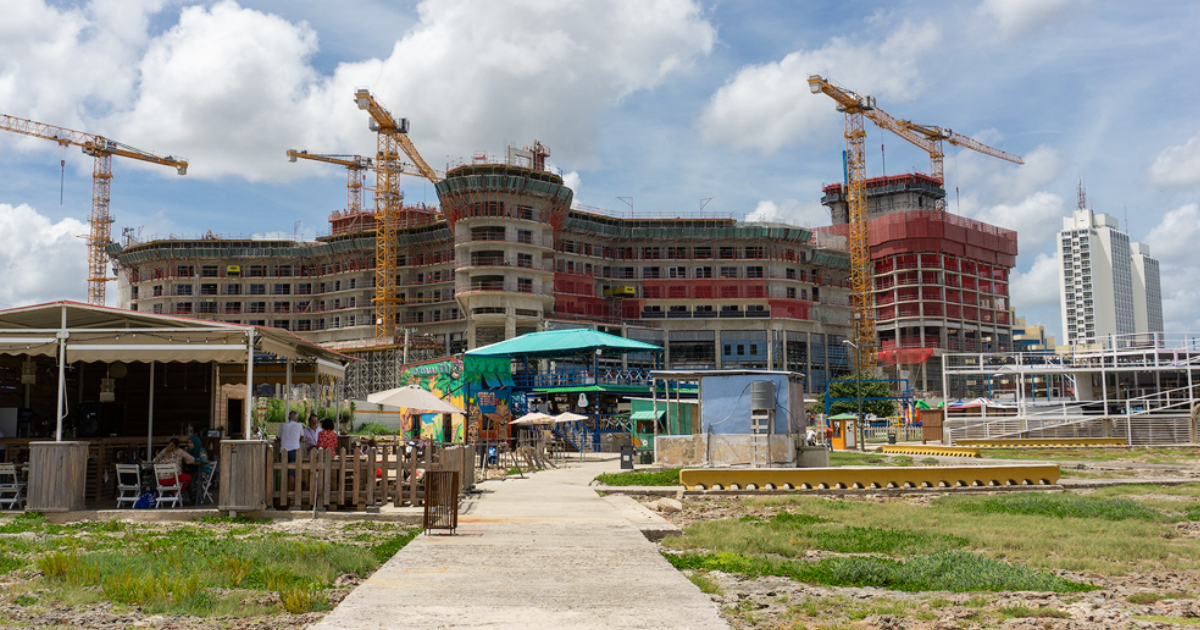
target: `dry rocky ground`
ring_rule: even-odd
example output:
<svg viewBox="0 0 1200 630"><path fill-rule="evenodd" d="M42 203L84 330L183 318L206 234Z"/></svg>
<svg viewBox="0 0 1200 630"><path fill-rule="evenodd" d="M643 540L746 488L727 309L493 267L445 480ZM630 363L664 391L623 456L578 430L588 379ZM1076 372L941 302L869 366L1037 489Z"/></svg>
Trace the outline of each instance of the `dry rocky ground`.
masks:
<svg viewBox="0 0 1200 630"><path fill-rule="evenodd" d="M1114 576L1057 571L1061 577L1102 586L1102 590L1067 594L1032 592L974 593L925 592L911 593L874 588L828 587L805 584L782 577L768 576L752 578L711 570L698 579L735 628L762 630L811 628L904 629L935 630L994 628L1082 630L1096 628L1177 628L1200 623L1200 571L1165 570ZM751 517L768 519L778 511L774 508L746 506L734 498L690 498L683 499L681 511L661 510L661 516L681 527L706 520ZM859 499L879 502L900 501L927 504L935 498L929 494L900 497L867 496ZM1180 538L1200 538L1200 522L1185 522L1174 525ZM807 561L837 554L809 550ZM1166 496L1154 495L1136 498L1163 500Z"/></svg>

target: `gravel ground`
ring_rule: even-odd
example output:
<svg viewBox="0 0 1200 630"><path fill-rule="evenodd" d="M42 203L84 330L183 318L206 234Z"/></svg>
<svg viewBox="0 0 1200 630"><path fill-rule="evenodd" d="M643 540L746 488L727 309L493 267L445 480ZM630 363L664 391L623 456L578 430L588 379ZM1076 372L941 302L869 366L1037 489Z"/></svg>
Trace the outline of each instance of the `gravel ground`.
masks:
<svg viewBox="0 0 1200 630"><path fill-rule="evenodd" d="M710 585L705 590L735 628L762 630L811 628L912 629L936 630L989 628L1038 629L1145 628L1176 628L1200 623L1200 571L1163 570L1119 576L1058 572L1064 578L1101 585L1103 590L1077 594L1018 592L970 594L941 592L906 593L875 588L818 587L775 576L749 578L712 570L699 578ZM750 516L768 519L777 509L744 506L734 497L688 497L683 502L683 511L662 513L663 517L681 527L702 521ZM936 498L930 494L904 497L868 497L863 500L880 502L901 501L925 505ZM1175 525L1180 538L1200 538L1200 522L1186 522ZM814 560L834 554L810 550L807 559ZM1140 498L1162 500L1165 496L1149 495ZM1147 602L1154 595L1171 598Z"/></svg>

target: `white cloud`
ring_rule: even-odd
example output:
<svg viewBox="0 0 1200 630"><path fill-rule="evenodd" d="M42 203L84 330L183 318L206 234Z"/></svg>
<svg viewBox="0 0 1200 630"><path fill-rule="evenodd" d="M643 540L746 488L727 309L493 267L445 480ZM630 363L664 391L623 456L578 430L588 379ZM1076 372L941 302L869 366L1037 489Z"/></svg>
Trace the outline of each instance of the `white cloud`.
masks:
<svg viewBox="0 0 1200 630"><path fill-rule="evenodd" d="M398 117L411 118L412 139L435 167L478 149L502 150L504 139L541 139L577 164L592 158L601 112L631 93L653 88L711 51L717 33L693 0L622 0L564 3L496 3L483 0L428 1L418 5L419 22L403 32L387 58L341 63L330 76L316 72L310 60L319 51L316 32L307 25L241 6L232 0L183 7L177 24L151 39L146 23L165 0L95 0L81 9L59 10L40 0L19 0L0 25L0 102L17 115L109 136L144 149L189 157L191 177L241 176L251 180L287 180L312 171L288 165L283 152L290 147L328 153L372 153L376 142L367 128L368 116L353 104L354 89L366 85Z"/></svg>
<svg viewBox="0 0 1200 630"><path fill-rule="evenodd" d="M1190 203L1166 213L1162 221L1149 232L1143 241L1151 247L1151 254L1160 261L1160 267L1165 329L1172 332L1192 332L1200 330L1200 292L1196 288L1195 280L1200 274L1200 260L1195 256L1196 243L1200 242L1200 204Z"/></svg>
<svg viewBox="0 0 1200 630"><path fill-rule="evenodd" d="M1200 132L1182 145L1169 146L1159 153L1154 162L1148 169L1148 176L1152 184L1164 186L1191 186L1200 183Z"/></svg>
<svg viewBox="0 0 1200 630"><path fill-rule="evenodd" d="M1152 255L1164 263L1175 264L1198 264L1200 260L1196 255L1197 243L1200 243L1200 205L1192 202L1165 214L1161 222L1151 230L1143 241L1150 245Z"/></svg>
<svg viewBox="0 0 1200 630"><path fill-rule="evenodd" d="M1037 30L1047 24L1052 16L1064 8L1071 0L984 0L979 7L981 13L994 19L1001 35L1005 38L1009 38Z"/></svg>
<svg viewBox="0 0 1200 630"><path fill-rule="evenodd" d="M572 190L574 194L574 198L577 202L580 198L581 177L577 171L571 171L571 172L563 174L564 185Z"/></svg>
<svg viewBox="0 0 1200 630"><path fill-rule="evenodd" d="M16 206L0 203L0 270L6 280L0 284L0 309L64 299L86 302L87 253L85 240L76 237L88 233L88 225L68 217L56 223L26 204Z"/></svg>
<svg viewBox="0 0 1200 630"><path fill-rule="evenodd" d="M1062 197L1054 193L1039 191L1012 203L1000 203L993 205L980 207L974 197L964 199L964 204L970 209L963 214L981 221L1017 232L1020 251L1037 252L1044 242L1053 238L1061 227L1061 219L1064 214L1066 205Z"/></svg>
<svg viewBox="0 0 1200 630"><path fill-rule="evenodd" d="M826 225L830 222L828 210L818 202L814 201L803 202L796 199L786 199L779 203L769 200L760 200L755 209L746 215L745 220L751 222L778 222L801 226Z"/></svg>
<svg viewBox="0 0 1200 630"><path fill-rule="evenodd" d="M757 149L768 154L790 144L808 142L837 128L839 117L829 96L810 94L806 78L812 74L819 74L858 93L875 95L883 102L900 102L920 97L923 85L917 61L932 51L941 38L940 30L931 23L917 24L905 21L883 41L856 44L844 38L834 37L821 49L795 51L779 61L745 67L713 95L696 123L706 141L744 149Z"/></svg>
<svg viewBox="0 0 1200 630"><path fill-rule="evenodd" d="M1014 271L1010 279L1011 293L1014 305L1021 312L1031 309L1060 307L1061 297L1058 290L1059 280L1059 263L1056 255L1043 254L1038 255L1027 272Z"/></svg>

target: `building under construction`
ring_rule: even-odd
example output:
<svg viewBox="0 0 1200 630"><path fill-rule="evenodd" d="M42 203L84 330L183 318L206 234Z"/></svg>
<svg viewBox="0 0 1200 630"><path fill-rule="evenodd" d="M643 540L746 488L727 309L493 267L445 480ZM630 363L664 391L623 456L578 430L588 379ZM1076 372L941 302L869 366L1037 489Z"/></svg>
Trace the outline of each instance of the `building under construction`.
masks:
<svg viewBox="0 0 1200 630"><path fill-rule="evenodd" d="M119 304L129 309L280 328L362 359L347 371L346 395L353 397L396 386L402 363L452 354L534 331L558 327L586 326L663 346L666 366L684 369L709 368L785 369L805 374L808 391L822 391L828 379L850 372L843 340L849 332L849 258L843 238L782 224L755 223L715 217L643 218L617 217L598 209L576 206L560 175L518 150L497 161L479 152L471 163L449 170L437 185L440 207L403 206L394 225L395 336L379 337L376 324L377 215L348 209L330 216L331 233L312 242L243 240L214 237L124 242L108 248L120 267ZM622 362L654 361L634 354Z"/></svg>
<svg viewBox="0 0 1200 630"><path fill-rule="evenodd" d="M874 309L878 342L878 361L890 377L909 378L914 390L941 391L941 356L948 351L1007 352L1013 349L1008 280L1017 255L1017 233L935 209L945 195L941 181L919 173L866 179ZM848 209L843 184L825 185L821 202L830 209L834 225L817 229L845 237L849 231Z"/></svg>

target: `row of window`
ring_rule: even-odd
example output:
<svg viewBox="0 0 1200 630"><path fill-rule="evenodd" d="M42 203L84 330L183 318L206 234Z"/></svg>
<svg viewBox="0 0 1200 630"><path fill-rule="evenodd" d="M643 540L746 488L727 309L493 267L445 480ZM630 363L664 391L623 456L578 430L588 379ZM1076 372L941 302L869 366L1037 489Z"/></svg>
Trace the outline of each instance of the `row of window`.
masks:
<svg viewBox="0 0 1200 630"><path fill-rule="evenodd" d="M713 266L698 266L690 269L684 266L672 266L668 267L641 267L641 279L710 279L715 277L724 278L766 278L764 266L749 266L745 267L727 266L717 267L715 276ZM620 279L638 279L636 267L625 267L593 266L592 264L559 259L556 264L559 273L572 273L592 276L598 269L601 277ZM786 269L786 279L808 281L809 275L808 270ZM818 270L814 269L811 274L814 279L818 276Z"/></svg>

